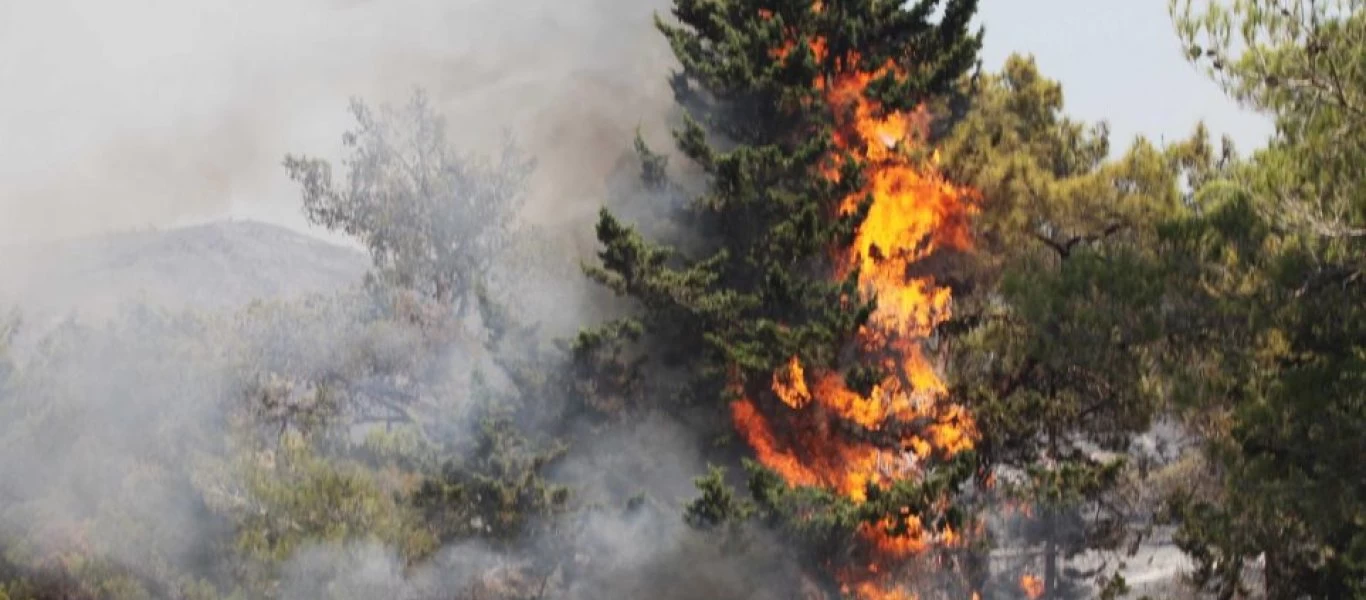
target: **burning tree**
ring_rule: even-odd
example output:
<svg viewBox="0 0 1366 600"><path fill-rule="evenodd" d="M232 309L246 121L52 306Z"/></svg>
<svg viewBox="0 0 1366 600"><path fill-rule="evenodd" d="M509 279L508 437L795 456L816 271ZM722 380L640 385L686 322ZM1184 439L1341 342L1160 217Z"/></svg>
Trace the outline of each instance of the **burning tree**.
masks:
<svg viewBox="0 0 1366 600"><path fill-rule="evenodd" d="M812 562L829 569L844 590L863 598L899 597L895 571L932 548L960 544L965 525L951 498L973 474L974 422L964 409L947 401L928 346L936 326L949 315L952 291L919 265L932 254L967 250L975 194L940 177L930 140L928 104L948 92L974 63L981 36L969 30L974 0L799 2L767 0L675 1L677 24L658 22L683 67L673 78L675 92L690 116L675 134L679 150L705 172L710 187L686 212L696 238L686 252L649 241L604 210L597 227L602 265L588 272L616 292L639 302L638 317L584 334L578 347L582 359L643 332L663 364L687 372L685 399L727 401L732 424L757 458L750 484L757 508L796 537ZM663 160L647 149L644 153L646 180L659 180ZM736 514L734 510L696 510L695 514Z"/></svg>

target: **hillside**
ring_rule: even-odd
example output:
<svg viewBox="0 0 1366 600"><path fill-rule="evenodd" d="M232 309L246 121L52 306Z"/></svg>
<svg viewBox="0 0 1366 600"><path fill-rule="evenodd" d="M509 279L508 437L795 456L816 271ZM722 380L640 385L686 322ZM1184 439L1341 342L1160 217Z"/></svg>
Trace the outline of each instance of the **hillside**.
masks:
<svg viewBox="0 0 1366 600"><path fill-rule="evenodd" d="M255 299L282 298L336 290L361 280L369 261L361 251L325 242L278 226L253 221L224 221L160 231L123 233L5 248L0 266L0 304L21 309L30 328L74 313L84 318L99 318L125 302L140 301L164 308L233 308Z"/></svg>

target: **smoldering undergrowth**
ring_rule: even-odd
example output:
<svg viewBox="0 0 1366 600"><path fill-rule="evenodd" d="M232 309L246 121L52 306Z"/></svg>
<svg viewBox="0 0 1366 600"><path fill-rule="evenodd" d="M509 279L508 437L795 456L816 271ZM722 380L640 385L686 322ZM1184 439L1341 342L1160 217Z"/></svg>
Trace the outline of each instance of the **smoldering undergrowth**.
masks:
<svg viewBox="0 0 1366 600"><path fill-rule="evenodd" d="M348 95L391 101L422 83L462 159L475 159L511 128L538 165L520 185L521 206L501 205L507 243L486 256L463 290L466 315L454 317L409 280L385 278L338 293L270 299L242 307L207 306L212 290L195 289L193 302L161 297L111 310L21 324L25 340L0 370L0 568L12 597L508 597L519 594L547 597L751 597L756 573L787 573L775 545L756 544L719 555L708 537L685 527L678 510L703 464L698 441L672 415L585 415L561 339L614 313L614 303L583 278L578 264L591 255L591 221L602 201L646 217L681 201L681 193L640 188L632 136L658 137L668 130L656 120L673 112L665 76L668 49L647 24L659 4L606 0L518 5L471 0L458 2L342 3L323 0L288 6L201 1L162 15L162 23L210 13L233 18L196 20L200 51L160 63L162 71L67 70L75 89L115 81L130 91L178 77L174 94L118 96L55 134L84 131L79 148L61 135L48 136L31 156L63 155L62 168L12 173L0 195L6 238L55 238L145 224L160 226L232 212L300 223L297 190L279 175L278 157L295 150L334 160L339 118ZM0 297L50 316L102 293L79 273L60 275L0 269ZM104 45L135 57L167 41L161 30L134 34L139 8L80 12L78 20L104 15ZM73 106L79 102L35 81L17 105ZM36 23L61 18L64 9L25 8Z"/></svg>
<svg viewBox="0 0 1366 600"><path fill-rule="evenodd" d="M378 253L372 278L348 291L288 300L263 300L239 309L178 310L133 301L105 320L71 316L14 355L0 384L3 513L0 517L0 566L17 597L373 597L462 598L487 597L755 597L755 576L785 582L756 588L776 599L800 580L777 545L757 539L718 553L715 539L687 527L680 516L694 474L704 469L698 440L672 416L644 411L608 415L587 411L573 380L567 347L554 338L599 315L565 301L582 297L582 276L540 224L502 218L483 221L503 243L481 248L480 261L457 260L458 275L424 287L443 266L391 260ZM446 191L475 199L474 213L447 215L458 221L516 209L508 195ZM419 226L421 211L387 235L414 237L399 253L440 241L443 233ZM463 180L474 185L522 185L490 175L515 163L478 164ZM361 204L372 200L364 183L343 193ZM469 155L441 154L439 160L465 161Z"/></svg>

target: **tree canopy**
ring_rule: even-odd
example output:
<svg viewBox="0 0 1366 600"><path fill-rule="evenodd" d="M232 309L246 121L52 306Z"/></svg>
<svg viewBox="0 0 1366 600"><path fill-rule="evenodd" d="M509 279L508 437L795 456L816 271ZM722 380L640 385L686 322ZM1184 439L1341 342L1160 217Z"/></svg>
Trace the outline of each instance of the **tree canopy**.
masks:
<svg viewBox="0 0 1366 600"><path fill-rule="evenodd" d="M397 109L353 101L340 164L293 154L283 160L309 222L350 236L370 254L367 280L331 295L260 301L230 310L170 310L134 301L103 321L75 315L30 332L18 314L0 319L0 599L475 598L1123 598L1366 598L1366 364L1365 251L1366 13L1358 0L1171 0L1176 42L1234 101L1275 119L1275 136L1243 155L1199 124L1183 140L1111 142L1108 125L1069 117L1063 85L1026 53L983 71L976 0L677 0L653 22L678 66L668 77L679 119L668 150L634 139L640 185L597 215L592 256L580 257L522 219L539 149L506 144L487 156L447 126L438 103L420 91ZM594 287L582 315L543 297L563 269ZM1183 577L1133 578L1142 551L1191 559ZM565 340L538 329L541 320L583 325Z"/></svg>
<svg viewBox="0 0 1366 600"><path fill-rule="evenodd" d="M1276 136L1231 174L1199 189L1200 215L1172 227L1170 235L1200 314L1202 342L1186 360L1202 381L1192 395L1197 406L1218 416L1208 442L1219 487L1211 495L1182 498L1183 542L1199 561L1198 579L1225 598L1242 592L1244 567L1261 562L1265 592L1273 597L1358 597L1366 593L1366 473L1361 462L1366 416L1361 390L1360 279L1363 251L1360 161L1364 144L1360 116L1366 19L1358 2L1243 2L1205 7L1173 3L1179 31L1193 58L1237 99L1276 118Z"/></svg>

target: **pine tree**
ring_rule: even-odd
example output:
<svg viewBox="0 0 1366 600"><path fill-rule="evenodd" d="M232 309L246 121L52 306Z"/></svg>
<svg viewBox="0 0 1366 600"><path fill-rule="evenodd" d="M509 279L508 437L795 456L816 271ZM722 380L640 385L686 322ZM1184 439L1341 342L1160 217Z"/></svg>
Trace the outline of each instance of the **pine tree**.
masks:
<svg viewBox="0 0 1366 600"><path fill-rule="evenodd" d="M1145 431L1162 408L1159 360L1167 346L1158 312L1149 309L1167 302L1168 278L1157 260L1159 224L1186 211L1180 178L1199 182L1220 164L1202 127L1188 140L1160 149L1140 139L1121 157L1108 161L1109 143L1104 123L1088 127L1063 115L1063 86L1042 76L1032 59L1012 55L1001 73L984 75L966 84L972 105L943 143L945 171L981 192L983 209L973 221L975 252L959 258L955 274L967 282L955 297L955 315L940 328L951 355L947 368L950 392L971 408L983 435L977 450L983 467L1000 474L998 492L1021 496L1032 510L1024 538L1044 551L1041 584L1051 598L1074 583L1063 581L1061 560L1087 550L1118 548L1135 534L1125 526L1143 515L1116 496L1134 470L1123 461L1135 436Z"/></svg>
<svg viewBox="0 0 1366 600"><path fill-rule="evenodd" d="M578 346L580 361L621 374L640 366L616 350L640 334L634 349L651 359L644 371L634 370L637 395L662 399L667 388L682 389L672 401L686 403L732 402L732 417L741 421L750 411L773 426L772 436L789 439L826 426L858 446L902 452L908 431L926 435L927 422L895 422L884 428L821 416L819 407L788 405L781 397L779 378L805 389L808 373L832 372L836 387L867 397L894 374L886 356L855 341L873 317L880 299L859 281L867 265L898 249L863 245L853 268L841 268L839 254L854 246L875 199L871 191L878 160L921 164L924 138L890 139L872 153L851 147L855 119L877 122L919 118L918 108L941 98L974 65L981 35L968 30L975 0L923 0L910 4L888 0L829 2L757 0L677 0L672 8L676 22L656 21L683 68L671 79L678 100L689 116L675 135L678 151L704 171L708 188L685 211L689 237L673 247L645 237L604 209L597 224L601 264L587 268L590 276L640 307L633 317L584 334ZM885 529L881 534L919 544L904 515L921 515L924 529L939 532L956 526L941 499L972 473L969 452L952 459L939 455L923 477L841 487L828 481L780 479L764 469L755 469L751 487L761 513L804 532L814 562L842 561L855 529ZM657 181L666 168L662 155L644 148L644 178ZM683 373L682 386L663 373ZM612 390L630 389L618 376Z"/></svg>
<svg viewBox="0 0 1366 600"><path fill-rule="evenodd" d="M1192 57L1236 99L1275 118L1276 132L1268 146L1231 174L1199 188L1197 216L1169 228L1172 256L1188 298L1179 311L1200 335L1185 335L1187 351L1179 357L1189 380L1187 399L1195 408L1217 416L1205 432L1216 490L1180 498L1181 543L1197 559L1196 579L1224 599L1241 595L1247 569L1261 562L1260 583L1268 597L1359 598L1366 594L1366 399L1361 383L1366 379L1366 314L1361 303L1366 259L1366 203L1362 203L1366 157L1366 13L1361 2L1248 0L1233 3L1173 1L1178 30Z"/></svg>
<svg viewBox="0 0 1366 600"><path fill-rule="evenodd" d="M836 349L869 314L871 303L840 301L856 294L854 273L840 281L828 281L822 255L832 246L848 244L863 214L835 214L842 199L857 191L860 165L852 160L842 166L848 176L836 183L818 175L833 146L831 109L813 82L836 73L836 55L856 51L872 62L892 58L905 63L906 77L887 76L874 89L888 110L904 109L945 90L972 63L979 41L965 31L976 2L950 2L939 25L927 20L937 2L923 1L909 11L896 2L853 2L816 12L808 2L679 2L673 10L681 25L658 22L684 68L673 79L679 102L690 108L687 124L675 133L680 151L706 171L711 189L694 203L688 216L706 247L694 257L646 240L605 210L597 226L602 266L589 268L590 275L620 294L636 299L643 310L639 316L664 358L689 365L699 376L692 391L697 398L718 398L732 367L747 373L767 373L797 353L823 363L833 362ZM821 61L804 43L782 58L778 57L794 40L825 39L829 50ZM647 160L646 177L659 166ZM646 148L647 159L660 159Z"/></svg>

